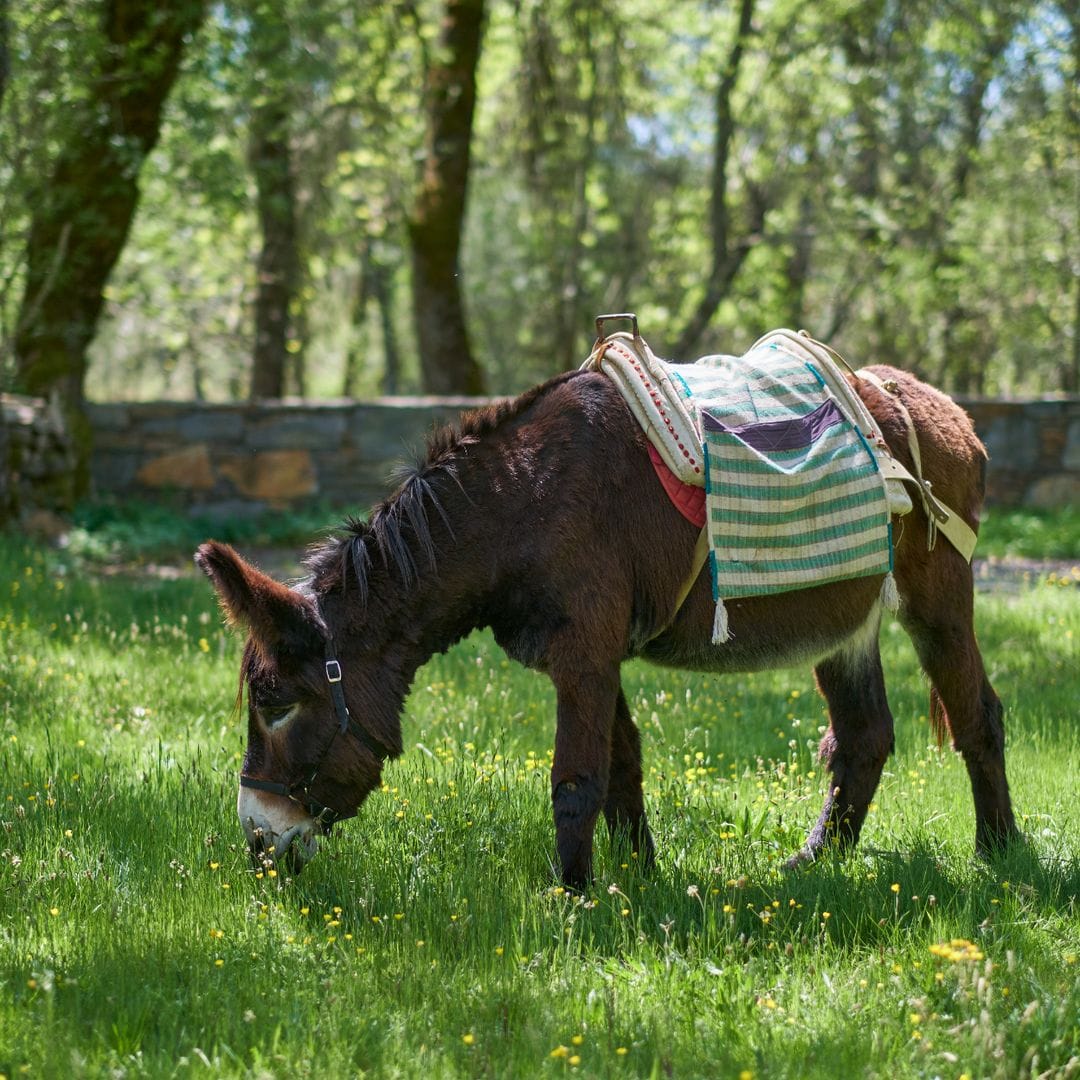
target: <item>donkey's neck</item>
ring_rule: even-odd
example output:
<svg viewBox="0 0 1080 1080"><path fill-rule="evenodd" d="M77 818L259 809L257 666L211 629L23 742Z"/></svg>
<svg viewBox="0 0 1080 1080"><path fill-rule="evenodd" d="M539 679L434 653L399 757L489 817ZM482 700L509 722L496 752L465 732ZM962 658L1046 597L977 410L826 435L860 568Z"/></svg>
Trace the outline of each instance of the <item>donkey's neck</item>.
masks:
<svg viewBox="0 0 1080 1080"><path fill-rule="evenodd" d="M351 532L311 558L314 586L334 613L333 626L340 626L350 649L378 661L404 697L418 667L477 628L492 625L498 641L510 655L526 664L542 665L545 642L564 614L536 577L537 567L550 563L548 532L565 527L565 511L555 512L555 504L588 505L596 481L583 482L585 465L575 456L551 448L572 446L590 422L588 409L603 417L605 401L591 402L571 374L558 377L510 402L464 417L459 430L438 432L429 443L426 463L411 472L393 496L374 510L368 523L351 525ZM586 547L596 538L584 533Z"/></svg>
<svg viewBox="0 0 1080 1080"><path fill-rule="evenodd" d="M495 506L507 484L503 474L508 454L497 430L483 440L463 438L456 451L412 473L390 499L375 508L367 525L352 524L350 533L317 552L308 563L312 571L311 589L318 597L342 653L379 653L406 691L417 668L477 628L489 623L488 601L498 567L503 564L507 537L500 535L497 522L506 520L506 509Z"/></svg>

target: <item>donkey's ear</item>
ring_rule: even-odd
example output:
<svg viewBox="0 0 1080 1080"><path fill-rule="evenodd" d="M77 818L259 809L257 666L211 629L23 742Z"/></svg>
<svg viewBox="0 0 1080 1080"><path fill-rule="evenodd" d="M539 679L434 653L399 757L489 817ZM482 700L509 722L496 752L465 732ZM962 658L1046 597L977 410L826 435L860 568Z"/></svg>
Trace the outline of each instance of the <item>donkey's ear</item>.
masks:
<svg viewBox="0 0 1080 1080"><path fill-rule="evenodd" d="M261 652L283 645L296 649L304 646L317 647L321 639L317 616L310 602L245 561L231 546L213 540L200 545L194 556L196 564L207 574L214 586L227 621L232 625L246 625Z"/></svg>

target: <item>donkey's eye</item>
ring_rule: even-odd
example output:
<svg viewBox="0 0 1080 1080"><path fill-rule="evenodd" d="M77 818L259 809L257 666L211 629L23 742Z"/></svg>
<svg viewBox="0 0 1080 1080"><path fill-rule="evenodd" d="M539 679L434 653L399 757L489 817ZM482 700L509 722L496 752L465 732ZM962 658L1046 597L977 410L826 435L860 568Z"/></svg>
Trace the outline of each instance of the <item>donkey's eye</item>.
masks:
<svg viewBox="0 0 1080 1080"><path fill-rule="evenodd" d="M295 703L281 706L260 706L258 712L266 727L272 729L285 723L292 718L298 707Z"/></svg>

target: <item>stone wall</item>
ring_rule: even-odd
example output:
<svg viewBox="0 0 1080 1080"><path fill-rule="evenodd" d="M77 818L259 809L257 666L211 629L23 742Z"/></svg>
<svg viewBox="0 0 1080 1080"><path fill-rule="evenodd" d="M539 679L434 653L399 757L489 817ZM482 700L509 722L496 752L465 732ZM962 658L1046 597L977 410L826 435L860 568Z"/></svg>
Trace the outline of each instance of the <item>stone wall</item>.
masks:
<svg viewBox="0 0 1080 1080"><path fill-rule="evenodd" d="M59 408L43 399L0 393L0 524L25 518L30 512L62 510L71 504L74 458Z"/></svg>
<svg viewBox="0 0 1080 1080"><path fill-rule="evenodd" d="M158 500L164 498L211 514L238 515L320 501L363 510L385 495L394 466L418 447L433 423L451 419L465 407L481 403L476 399L401 398L367 402L295 402L225 405L185 403L112 404L90 406L89 415L94 432L93 479L97 495ZM1080 503L1080 400L1015 402L964 401L990 452L989 500L998 504L1046 507Z"/></svg>
<svg viewBox="0 0 1080 1080"><path fill-rule="evenodd" d="M415 453L433 424L454 418L465 408L484 403L480 398L387 398L374 402L336 401L211 405L191 403L97 404L89 407L89 418L95 435L91 470L97 495L171 501L215 516L241 515L320 502L363 510L386 494L395 465Z"/></svg>
<svg viewBox="0 0 1080 1080"><path fill-rule="evenodd" d="M989 452L988 500L999 505L1049 509L1065 505L1080 506L1080 399L1017 402L986 400L961 400Z"/></svg>

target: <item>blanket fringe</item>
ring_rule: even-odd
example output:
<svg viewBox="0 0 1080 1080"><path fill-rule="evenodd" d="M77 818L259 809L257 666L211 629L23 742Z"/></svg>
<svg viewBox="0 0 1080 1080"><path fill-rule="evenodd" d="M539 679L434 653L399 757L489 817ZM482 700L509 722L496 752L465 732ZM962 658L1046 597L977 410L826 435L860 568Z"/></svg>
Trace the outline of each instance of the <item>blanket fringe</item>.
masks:
<svg viewBox="0 0 1080 1080"><path fill-rule="evenodd" d="M719 645L731 639L732 635L729 628L727 609L722 598L716 600L716 603L711 642Z"/></svg>
<svg viewBox="0 0 1080 1080"><path fill-rule="evenodd" d="M898 611L900 600L896 580L894 574L890 571L885 577L882 583L880 595L881 602L886 609L894 613Z"/></svg>

